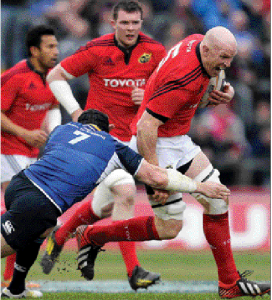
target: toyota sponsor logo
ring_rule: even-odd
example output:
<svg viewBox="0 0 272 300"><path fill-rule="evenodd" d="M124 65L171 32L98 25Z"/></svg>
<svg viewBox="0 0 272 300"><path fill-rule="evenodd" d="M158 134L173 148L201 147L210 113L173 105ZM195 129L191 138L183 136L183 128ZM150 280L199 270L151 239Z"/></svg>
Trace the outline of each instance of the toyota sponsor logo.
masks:
<svg viewBox="0 0 272 300"><path fill-rule="evenodd" d="M121 87L142 87L145 85L146 81L145 79L103 79L105 84L105 87L114 87L112 88Z"/></svg>

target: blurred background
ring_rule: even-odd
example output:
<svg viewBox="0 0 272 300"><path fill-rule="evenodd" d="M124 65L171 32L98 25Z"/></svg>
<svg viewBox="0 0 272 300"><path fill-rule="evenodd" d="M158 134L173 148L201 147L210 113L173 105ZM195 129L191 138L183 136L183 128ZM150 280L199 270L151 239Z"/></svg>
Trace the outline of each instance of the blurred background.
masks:
<svg viewBox="0 0 272 300"><path fill-rule="evenodd" d="M198 110L194 119L190 134L194 141L201 146L215 167L220 170L222 182L232 187L247 187L270 188L270 144L271 136L270 113L270 41L271 35L270 0L142 0L144 15L143 32L164 44L167 50L188 35L196 33L204 33L212 27L220 25L224 26L231 30L237 38L238 46L238 53L233 62L232 66L226 73L227 79L233 86L236 92L233 100L230 106L221 105L216 108ZM27 31L31 26L46 23L55 28L60 48L60 60L70 55L82 45L88 41L99 36L113 31L109 21L112 7L118 1L114 0L20 0L15 1L1 0L1 66L2 72L11 67L26 56L26 51L24 43ZM70 82L75 95L83 108L89 87L87 77L83 76ZM69 118L63 110L63 123L67 122Z"/></svg>

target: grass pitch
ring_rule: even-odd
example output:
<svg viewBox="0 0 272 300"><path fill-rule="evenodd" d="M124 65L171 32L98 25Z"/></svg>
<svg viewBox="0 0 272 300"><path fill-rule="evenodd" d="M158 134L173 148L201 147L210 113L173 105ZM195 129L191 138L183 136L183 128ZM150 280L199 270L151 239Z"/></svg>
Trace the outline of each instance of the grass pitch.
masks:
<svg viewBox="0 0 272 300"><path fill-rule="evenodd" d="M188 281L192 280L201 281L217 281L217 273L215 263L210 251L201 252L195 251L176 251L164 250L148 251L139 250L138 253L139 260L144 268L161 274L162 281ZM44 293L43 299L64 300L77 299L83 300L87 299L98 300L106 300L110 299L123 300L139 299L144 300L174 300L178 299L187 300L219 300L220 298L216 293L212 294L207 294L203 293L195 294L167 293L152 293L143 291L139 293L135 292L114 294L106 293ZM37 281L41 280L56 281L86 281L80 276L80 272L77 270L76 256L76 252L64 250L61 255L52 272L48 275L43 274L39 264L41 260L42 251L36 262L30 272L27 279L29 281ZM233 252L238 270L242 272L249 269L255 271L249 278L250 280L263 281L270 281L270 252L244 252ZM126 269L121 255L119 251L108 251L99 253L95 267L95 276L94 280L127 280ZM241 297L240 300L248 300L250 297ZM4 270L4 259L2 259L2 270ZM266 295L262 299L270 299L270 296Z"/></svg>

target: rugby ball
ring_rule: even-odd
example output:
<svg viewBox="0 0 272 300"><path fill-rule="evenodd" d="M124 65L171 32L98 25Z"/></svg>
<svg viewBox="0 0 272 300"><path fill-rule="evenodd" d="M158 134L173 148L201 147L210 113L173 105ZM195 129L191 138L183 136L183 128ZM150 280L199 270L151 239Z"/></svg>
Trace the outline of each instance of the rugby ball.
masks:
<svg viewBox="0 0 272 300"><path fill-rule="evenodd" d="M226 83L225 78L225 71L223 70L221 70L218 76L210 78L209 84L206 91L203 96L200 102L198 107L201 108L206 107L209 103L208 99L209 97L210 92L213 90L218 90L223 91L223 89Z"/></svg>

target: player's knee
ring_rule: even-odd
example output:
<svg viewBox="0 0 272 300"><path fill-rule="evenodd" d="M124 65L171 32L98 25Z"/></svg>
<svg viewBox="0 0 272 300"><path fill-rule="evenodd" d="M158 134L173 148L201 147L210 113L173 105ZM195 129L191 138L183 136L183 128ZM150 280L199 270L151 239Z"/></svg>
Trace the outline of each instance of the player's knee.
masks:
<svg viewBox="0 0 272 300"><path fill-rule="evenodd" d="M210 198L198 193L193 193L192 195L197 199L200 204L202 204L208 214L224 214L228 209L228 204L226 201L222 199L218 199ZM205 182L210 181L220 183L219 175L220 175L219 171L215 169L214 169L212 165L209 165L208 167L201 172L198 176L193 179L200 182Z"/></svg>
<svg viewBox="0 0 272 300"><path fill-rule="evenodd" d="M104 206L104 207L101 208L101 218L107 218L111 216L112 214L113 209L114 205L113 201L112 203L109 204Z"/></svg>
<svg viewBox="0 0 272 300"><path fill-rule="evenodd" d="M114 197L113 193L117 192L122 194L122 201L126 202L129 206L134 204L134 198L136 190L135 182L132 176L128 173L121 169L113 171L103 182L101 182L95 191L92 203L92 207L95 214L101 218L105 218L110 216L112 212L114 204Z"/></svg>
<svg viewBox="0 0 272 300"><path fill-rule="evenodd" d="M176 237L179 233L182 228L182 221L184 216L184 212L186 208L186 203L182 199L182 193L177 193L170 196L167 201L165 205L162 205L152 201L150 203L153 209L157 222L160 233L159 234L162 239L171 239Z"/></svg>
<svg viewBox="0 0 272 300"><path fill-rule="evenodd" d="M157 217L156 227L159 235L161 239L172 239L176 237L178 235L182 228L183 222L182 220L177 220L171 219L165 220L158 218Z"/></svg>

